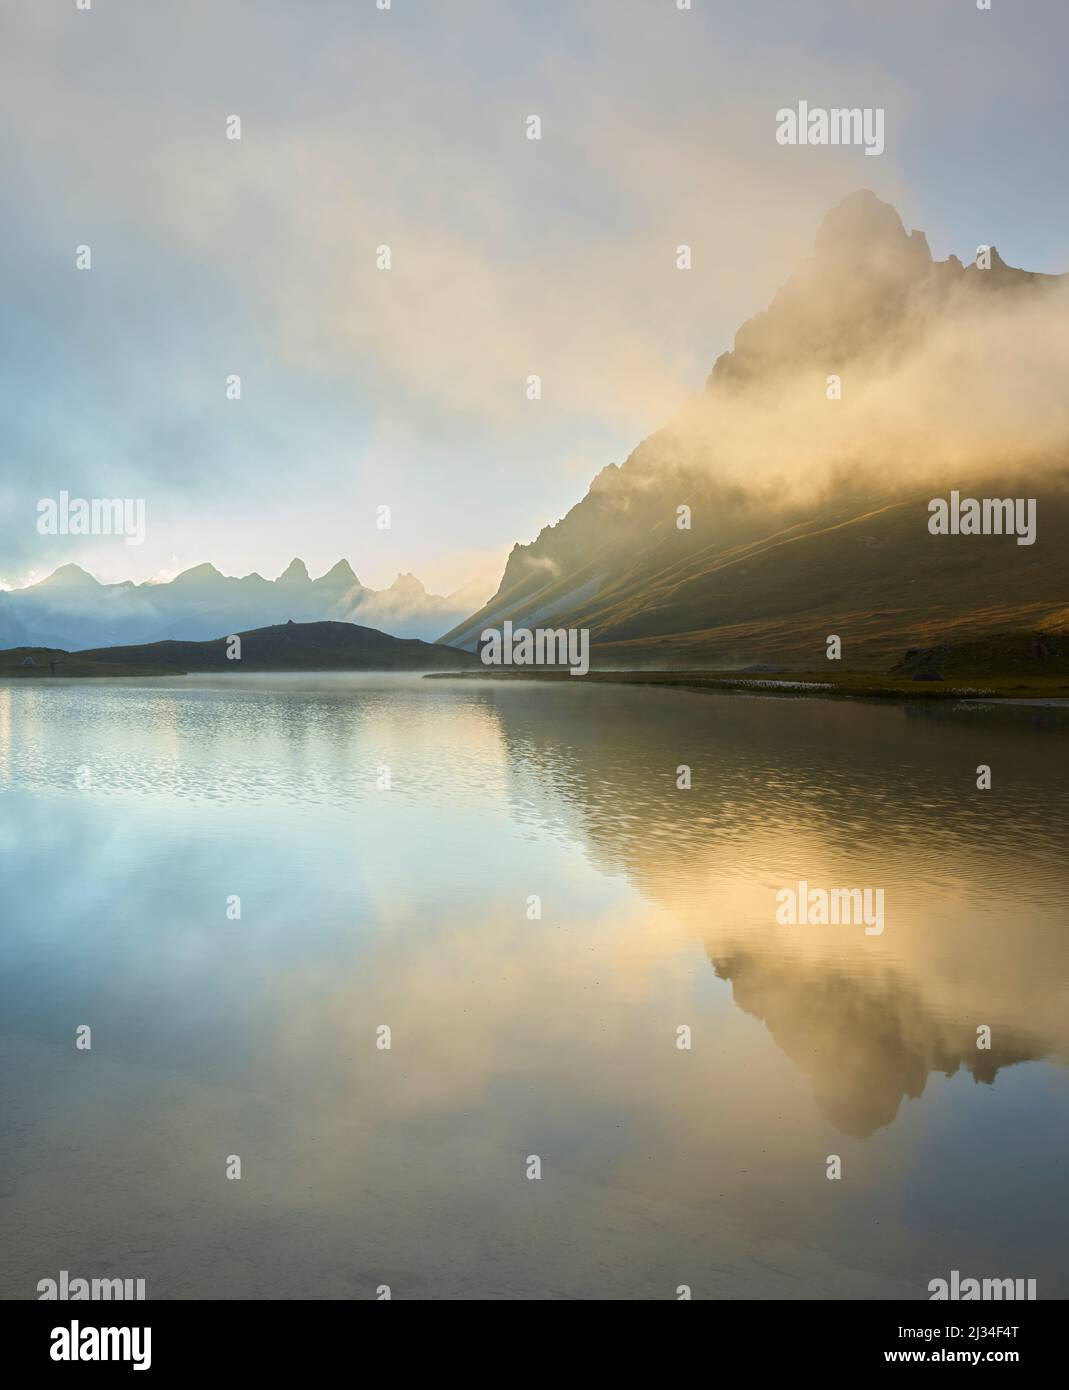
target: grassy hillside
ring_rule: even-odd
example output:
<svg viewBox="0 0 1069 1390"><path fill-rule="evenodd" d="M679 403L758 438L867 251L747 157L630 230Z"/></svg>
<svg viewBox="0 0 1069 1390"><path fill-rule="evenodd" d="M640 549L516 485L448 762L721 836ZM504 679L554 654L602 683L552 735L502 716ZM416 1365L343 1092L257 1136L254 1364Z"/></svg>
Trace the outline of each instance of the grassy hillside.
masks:
<svg viewBox="0 0 1069 1390"><path fill-rule="evenodd" d="M753 506L733 506L728 524L709 497L699 501L714 518L687 534L673 525L678 487L663 496L645 489L627 512L625 541L595 515L605 504L597 501L586 519L570 515L562 525L588 533L582 563L562 564L560 577L517 580L447 640L468 642L484 626L498 626L502 620L590 628L594 659L599 665L725 668L769 660L807 669L823 658L828 635L841 636L845 668L883 671L910 646L929 647L1009 630L1055 630L1069 625L1069 471L1036 486L1026 478L1003 479L1005 496L1036 496L1040 543L1024 548L1005 536L931 536L926 528L930 491L880 500L856 496L824 504L804 519L755 513Z"/></svg>
<svg viewBox="0 0 1069 1390"><path fill-rule="evenodd" d="M157 666L139 665L116 662L106 662L84 658L79 654L55 648L23 647L0 650L0 680L46 678L51 676L73 678L159 675L161 669Z"/></svg>

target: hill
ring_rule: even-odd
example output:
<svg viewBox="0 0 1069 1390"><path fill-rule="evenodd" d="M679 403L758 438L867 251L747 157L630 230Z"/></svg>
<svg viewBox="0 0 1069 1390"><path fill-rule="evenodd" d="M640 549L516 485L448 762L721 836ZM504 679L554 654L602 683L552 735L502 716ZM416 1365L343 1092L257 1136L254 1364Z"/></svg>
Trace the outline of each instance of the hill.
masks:
<svg viewBox="0 0 1069 1390"><path fill-rule="evenodd" d="M219 673L307 671L451 671L479 668L478 658L460 650L413 639L399 639L370 628L342 622L288 623L237 633L241 640L240 660L228 660L229 636L202 642L165 641L148 644L110 647L71 652L55 649L21 647L0 652L0 674L8 676L71 676L164 675L215 672Z"/></svg>

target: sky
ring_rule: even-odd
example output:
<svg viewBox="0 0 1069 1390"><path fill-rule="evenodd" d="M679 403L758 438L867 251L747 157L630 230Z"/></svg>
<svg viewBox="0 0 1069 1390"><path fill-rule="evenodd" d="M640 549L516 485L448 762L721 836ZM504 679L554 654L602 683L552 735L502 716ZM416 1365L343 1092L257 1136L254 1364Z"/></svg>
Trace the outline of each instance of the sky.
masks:
<svg viewBox="0 0 1069 1390"><path fill-rule="evenodd" d="M438 593L499 576L510 547L560 519L607 463L619 463L702 386L714 360L807 254L823 214L850 191L867 186L927 234L934 255L971 261L979 244L995 244L1009 264L1051 272L1069 270L1068 94L1064 76L1069 16L1064 0L934 0L694 0L686 11L670 0L391 0L167 0L0 0L0 295L0 585L19 586L74 560L104 581L163 577L208 560L227 573L275 576L298 554L315 576L344 556L373 588L408 570ZM776 112L799 104L884 108L885 150L778 145ZM144 499L145 537L38 535L38 501L69 496ZM241 400L226 399L230 375L241 376ZM77 247L90 247L91 269L76 269ZM691 247L692 269L676 268L681 244ZM541 140L527 139L529 115L541 118ZM241 117L241 140L226 139L232 115ZM541 399L528 399L529 376L541 377Z"/></svg>

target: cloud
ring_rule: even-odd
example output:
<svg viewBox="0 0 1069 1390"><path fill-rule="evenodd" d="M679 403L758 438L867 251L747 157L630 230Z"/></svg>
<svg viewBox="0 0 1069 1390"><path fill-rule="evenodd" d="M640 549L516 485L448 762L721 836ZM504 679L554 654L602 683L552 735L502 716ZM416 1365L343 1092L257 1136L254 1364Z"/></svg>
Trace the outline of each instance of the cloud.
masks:
<svg viewBox="0 0 1069 1390"><path fill-rule="evenodd" d="M8 449L14 480L0 497L0 536L8 561L24 568L77 557L101 571L119 563L113 554L45 556L27 526L35 498L64 486L81 495L147 495L153 526L139 563L146 578L197 536L208 557L233 571L279 568L295 550L326 566L341 553L391 569L428 570L444 546L480 551L534 533L574 501L584 481L678 411L741 321L766 300L803 253L820 214L863 177L901 206L912 201L903 156L944 129L933 117L943 78L920 63L912 80L888 17L863 13L888 39L884 49L855 33L859 7L833 0L821 26L792 2L729 15L615 4L510 6L479 0L442 7L410 0L388 12L331 0L304 5L168 0L149 6L118 0L87 13L21 5L8 16L0 110L18 138L5 173L6 295L17 322L17 370L1 403L14 422ZM804 96L814 102L887 107L888 153L874 161L855 149L789 150L775 144L775 110ZM412 501L408 525L383 541L370 528L384 475ZM960 36L961 73L974 72L987 51L978 32ZM221 383L235 369L244 375L243 403L228 411ZM95 251L91 276L74 274L73 247L88 241ZM910 43L931 17L909 0ZM224 139L227 115L242 116L242 141ZM529 113L543 117L542 141L524 138ZM1018 38L1040 62L1044 47L1030 29ZM676 270L678 245L692 247L693 270ZM392 269L376 270L376 247L391 246ZM529 375L542 377L542 400L526 399ZM379 444L401 438L405 454L383 456Z"/></svg>
<svg viewBox="0 0 1069 1390"><path fill-rule="evenodd" d="M1063 385L1069 374L1069 281L983 294L963 279L935 304L929 321L908 314L872 347L852 357L843 342L832 339L767 377L733 391L724 385L694 399L654 444L652 452L707 468L723 481L773 490L780 501L809 499L848 471L855 483L863 472L891 491L925 481L933 484L1039 475L1069 464L1069 407ZM827 399L828 373L840 376L842 400Z"/></svg>

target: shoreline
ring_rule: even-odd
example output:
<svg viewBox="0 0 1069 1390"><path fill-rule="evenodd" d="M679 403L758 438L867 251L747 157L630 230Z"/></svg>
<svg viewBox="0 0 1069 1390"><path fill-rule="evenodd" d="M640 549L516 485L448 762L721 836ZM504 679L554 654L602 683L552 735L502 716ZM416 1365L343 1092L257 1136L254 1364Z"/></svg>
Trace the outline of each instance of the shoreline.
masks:
<svg viewBox="0 0 1069 1390"><path fill-rule="evenodd" d="M99 681L195 680L200 677L336 676L408 676L422 679L624 686L803 699L855 700L934 704L951 702L1056 709L1069 708L1069 679L1064 677L1000 676L968 680L917 681L910 677L860 673L788 672L774 674L704 671L677 671L591 670L583 676L573 676L567 668L456 670L430 671L418 669L345 667L208 670L109 667L97 662L94 668L66 674L0 669L0 688L26 683L49 687Z"/></svg>
<svg viewBox="0 0 1069 1390"><path fill-rule="evenodd" d="M424 679L441 679L546 682L562 681L772 696L780 698L812 698L904 701L992 703L1041 708L1069 708L1069 679L1062 677L998 676L965 680L917 681L908 676L884 676L873 674L792 672L773 675L707 671L626 671L590 670L585 676L573 677L567 669L510 671L499 670L425 673Z"/></svg>

